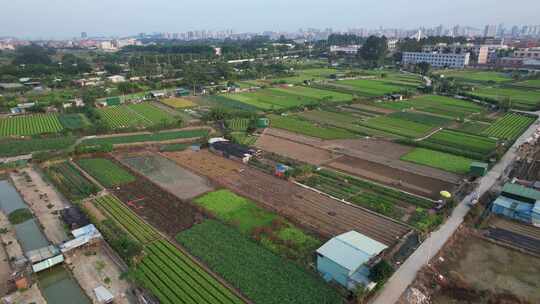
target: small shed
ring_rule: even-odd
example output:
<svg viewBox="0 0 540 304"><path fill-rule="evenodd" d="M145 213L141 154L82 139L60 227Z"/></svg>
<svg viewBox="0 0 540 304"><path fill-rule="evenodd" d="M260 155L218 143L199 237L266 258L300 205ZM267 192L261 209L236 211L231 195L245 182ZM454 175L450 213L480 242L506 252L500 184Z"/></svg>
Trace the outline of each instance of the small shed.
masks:
<svg viewBox="0 0 540 304"><path fill-rule="evenodd" d="M98 302L99 303L107 304L109 303L113 303L114 297L114 296L108 289L103 286L99 285L101 286L96 287L94 290L95 295Z"/></svg>
<svg viewBox="0 0 540 304"><path fill-rule="evenodd" d="M113 106L120 105L121 101L121 100L119 96L115 96L117 97L112 97L106 98L105 103L106 101L107 106Z"/></svg>
<svg viewBox="0 0 540 304"><path fill-rule="evenodd" d="M387 246L362 234L355 231L349 231L333 238L327 242L317 250L317 269L326 281L334 281L346 288L350 290L354 290L358 284L362 284L368 288L373 288L376 284L369 279L370 269L369 262L379 256L384 250L388 248Z"/></svg>
<svg viewBox="0 0 540 304"><path fill-rule="evenodd" d="M523 202L533 204L540 200L540 191L521 185L513 183L506 183L503 188L501 194L502 196Z"/></svg>
<svg viewBox="0 0 540 304"><path fill-rule="evenodd" d="M184 88L177 88L175 91L176 95L181 97L185 96L189 96L190 95L190 91Z"/></svg>
<svg viewBox="0 0 540 304"><path fill-rule="evenodd" d="M256 124L258 129L259 128L267 128L269 126L270 122L271 121L267 118L258 118Z"/></svg>
<svg viewBox="0 0 540 304"><path fill-rule="evenodd" d="M533 204L524 202L503 196L499 196L493 203L491 209L493 213L501 215L511 219L518 220L527 223L532 223L533 209L536 204Z"/></svg>
<svg viewBox="0 0 540 304"><path fill-rule="evenodd" d="M485 176L486 172L487 173L489 166L487 163L479 162L472 162L470 166L470 171L469 171L472 176L477 177Z"/></svg>

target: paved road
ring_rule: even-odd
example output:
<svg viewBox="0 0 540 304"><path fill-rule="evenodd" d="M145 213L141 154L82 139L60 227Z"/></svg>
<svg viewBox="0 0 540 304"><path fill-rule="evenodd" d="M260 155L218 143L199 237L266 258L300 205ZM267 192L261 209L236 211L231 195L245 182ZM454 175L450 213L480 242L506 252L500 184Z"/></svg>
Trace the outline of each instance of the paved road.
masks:
<svg viewBox="0 0 540 304"><path fill-rule="evenodd" d="M412 284L419 270L433 258L433 257L453 234L463 221L464 217L470 209L464 198L453 211L449 219L436 231L432 233L392 276L378 296L371 301L372 304L391 304L397 302L402 294L410 284ZM478 186L475 191L481 196L495 184L497 180L516 157L516 152L518 147L525 142L527 138L531 137L538 126L538 119L515 143L507 152L499 162L489 172L486 176L481 179ZM539 115L540 111L531 114Z"/></svg>

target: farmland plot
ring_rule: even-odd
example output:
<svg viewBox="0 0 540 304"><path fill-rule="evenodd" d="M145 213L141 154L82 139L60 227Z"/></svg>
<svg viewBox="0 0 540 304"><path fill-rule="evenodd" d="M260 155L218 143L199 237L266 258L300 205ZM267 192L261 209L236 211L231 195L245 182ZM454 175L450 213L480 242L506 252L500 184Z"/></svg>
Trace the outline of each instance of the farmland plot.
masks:
<svg viewBox="0 0 540 304"><path fill-rule="evenodd" d="M108 107L98 110L99 114L105 122L108 127L112 129L135 128L143 128L163 124L169 124L174 123L175 119L172 115L149 103L143 103L139 104L134 104Z"/></svg>
<svg viewBox="0 0 540 304"><path fill-rule="evenodd" d="M49 133L56 133L61 131L64 129L58 118L58 115L54 114L33 114L35 115L16 116L14 117L0 118L0 137L9 136L25 136Z"/></svg>
<svg viewBox="0 0 540 304"><path fill-rule="evenodd" d="M358 135L347 130L328 126L329 127L318 126L311 122L306 120L303 120L297 117L291 116L284 116L270 115L271 126L274 128L282 129L296 133L323 139L340 139L353 138L358 137Z"/></svg>
<svg viewBox="0 0 540 304"><path fill-rule="evenodd" d="M76 162L87 172L95 178L105 187L109 188L119 186L128 183L132 182L136 179L126 171L109 160L101 158L96 158L92 159L81 159Z"/></svg>
<svg viewBox="0 0 540 304"><path fill-rule="evenodd" d="M536 119L536 118L529 116L516 113L506 113L505 116L499 119L482 133L484 135L497 138L509 140L514 140L518 138Z"/></svg>
<svg viewBox="0 0 540 304"><path fill-rule="evenodd" d="M425 112L447 117L452 119L468 117L474 114L485 112L484 108L472 102L443 96L433 95L423 95L412 99L396 102L385 102L375 103L376 106L382 107L395 110L413 109L417 111Z"/></svg>
<svg viewBox="0 0 540 304"><path fill-rule="evenodd" d="M179 109L188 108L196 106L194 102L189 99L185 98L166 98L168 99L160 100L160 102L173 108Z"/></svg>
<svg viewBox="0 0 540 304"><path fill-rule="evenodd" d="M433 207L432 201L412 195L390 188L375 184L371 182L327 170L322 170L301 181L301 182L340 199L344 199L350 202L390 217L410 224L423 231L427 231L433 229L436 225L440 223L441 218L437 216L431 216L425 211Z"/></svg>
<svg viewBox="0 0 540 304"><path fill-rule="evenodd" d="M339 295L320 278L307 272L294 263L283 259L253 242L232 228L211 220L208 220L181 233L177 237L178 242L188 249L188 251L197 257L243 293L255 303L264 304L310 303L335 304L344 302Z"/></svg>
<svg viewBox="0 0 540 304"><path fill-rule="evenodd" d="M166 131L148 134L143 134L120 136L111 136L107 137L84 139L83 144L93 145L104 144L111 144L116 145L140 143L149 142L161 142L177 140L190 139L196 139L204 137L208 135L209 131L208 129L185 129L187 130L170 131Z"/></svg>
<svg viewBox="0 0 540 304"><path fill-rule="evenodd" d="M161 237L157 231L147 224L141 221L129 208L125 207L123 203L113 196L108 195L99 197L93 200L93 203L98 206L98 208L110 215L113 219L138 241L145 244L155 240Z"/></svg>
<svg viewBox="0 0 540 304"><path fill-rule="evenodd" d="M63 137L40 138L32 139L4 139L0 138L0 155L5 157L12 156L27 154L40 151L50 151L48 150L58 151L69 147L75 144L77 138L70 136L65 136Z"/></svg>
<svg viewBox="0 0 540 304"><path fill-rule="evenodd" d="M161 235L152 227L141 220L120 201L112 196L104 196L96 199L94 203L125 230L136 239L144 245L145 257L134 266L134 276L141 282L163 303L171 304L182 303L196 303L233 304L244 302L225 287L193 260L169 242L162 239Z"/></svg>
<svg viewBox="0 0 540 304"><path fill-rule="evenodd" d="M390 80L378 79L359 79L355 80L348 80L338 81L334 83L337 88L342 87L346 89L354 91L356 95L367 97L377 97L382 96L387 94L396 93L407 89L414 90L418 86L403 83L395 82Z"/></svg>
<svg viewBox="0 0 540 304"><path fill-rule="evenodd" d="M520 89L512 87L480 87L475 90L474 95L491 98L496 100L500 102L509 99L511 103L511 108L522 110L535 110L539 107L540 103L540 91L537 91L529 89Z"/></svg>
<svg viewBox="0 0 540 304"><path fill-rule="evenodd" d="M99 188L80 174L78 169L69 162L66 161L46 168L45 172L50 179L61 192L70 200L74 201L82 199L98 192Z"/></svg>
<svg viewBox="0 0 540 304"><path fill-rule="evenodd" d="M440 169L451 172L459 174L465 174L469 172L470 166L473 160L471 159L442 152L426 149L421 148L417 148L405 155L400 159L407 161Z"/></svg>
<svg viewBox="0 0 540 304"><path fill-rule="evenodd" d="M432 125L417 122L400 118L396 118L391 116L380 116L361 123L363 126L377 130L393 134L399 137L416 138L422 137L427 134L433 129Z"/></svg>
<svg viewBox="0 0 540 304"><path fill-rule="evenodd" d="M312 261L312 254L322 243L317 239L306 234L302 231L283 218L273 213L267 211L259 207L253 202L245 198L239 196L227 190L219 190L207 194L194 200L196 204L203 207L211 214L222 221L234 227L246 236L250 236L259 241L262 246L275 253L307 265Z"/></svg>
<svg viewBox="0 0 540 304"><path fill-rule="evenodd" d="M351 230L355 230L388 245L394 244L397 239L406 233L409 229L405 226L378 216L365 210L344 204L340 202L280 179L233 161L225 159L206 151L197 152L186 151L177 153L164 153L165 156L196 173L208 176L211 180L228 189L255 202L260 206L283 216L293 223L326 237L334 236Z"/></svg>
<svg viewBox="0 0 540 304"><path fill-rule="evenodd" d="M273 88L260 90L255 92L235 94L229 94L225 95L227 98L253 106L263 110L285 109L310 104L323 102L328 103L344 101L349 101L353 99L353 95L324 90L297 86L299 87L285 88Z"/></svg>
<svg viewBox="0 0 540 304"><path fill-rule="evenodd" d="M207 180L180 167L175 163L161 156L152 154L143 154L141 155L128 155L120 159L121 162L140 174L145 176L160 186L167 190L181 199L190 199L214 189Z"/></svg>
<svg viewBox="0 0 540 304"><path fill-rule="evenodd" d="M476 159L483 159L485 158L496 149L497 142L492 139L472 134L470 134L453 130L446 130L446 129L436 133L420 143L428 143L426 147L441 151L463 156L465 156Z"/></svg>
<svg viewBox="0 0 540 304"><path fill-rule="evenodd" d="M191 303L196 304L201 303L224 304L239 304L244 302L221 284L198 265L189 257L165 240L159 240L145 247L147 254L137 266L135 272L135 276L143 282L157 297L164 304Z"/></svg>

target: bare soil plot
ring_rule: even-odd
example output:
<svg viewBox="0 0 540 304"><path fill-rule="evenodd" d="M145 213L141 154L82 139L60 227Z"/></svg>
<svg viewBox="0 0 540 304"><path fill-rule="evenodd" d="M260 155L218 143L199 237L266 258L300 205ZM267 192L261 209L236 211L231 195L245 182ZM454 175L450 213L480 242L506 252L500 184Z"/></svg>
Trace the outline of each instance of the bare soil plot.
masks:
<svg viewBox="0 0 540 304"><path fill-rule="evenodd" d="M316 165L320 165L336 157L333 153L327 150L317 148L287 140L279 137L275 137L264 133L257 141L255 145L256 147L265 151L274 153L285 156L289 158L309 163Z"/></svg>
<svg viewBox="0 0 540 304"><path fill-rule="evenodd" d="M308 229L328 238L347 231L355 230L388 245L392 245L411 229L406 226L382 217L366 210L345 204L294 184L274 177L230 160L218 156L206 151L195 152L189 151L171 153L164 153L164 155L181 165L199 174L205 175L218 184L231 190L256 202L265 208L271 210Z"/></svg>
<svg viewBox="0 0 540 304"><path fill-rule="evenodd" d="M203 220L204 216L189 204L182 201L174 195L161 188L143 176L132 170L128 167L123 167L137 178L134 182L110 190L132 210L159 230L172 237L184 230ZM116 161L121 166L124 166Z"/></svg>
<svg viewBox="0 0 540 304"><path fill-rule="evenodd" d="M127 155L119 158L120 161L135 171L145 176L152 181L183 200L190 199L210 191L214 189L208 180L189 171L179 166L174 162L159 155L147 153Z"/></svg>
<svg viewBox="0 0 540 304"><path fill-rule="evenodd" d="M264 132L265 135L270 135L276 137L278 137L292 141L312 146L320 146L324 141L318 138L310 137L305 135L301 135L296 133L291 132L280 129L272 128L267 128Z"/></svg>
<svg viewBox="0 0 540 304"><path fill-rule="evenodd" d="M489 227L486 233L487 236L497 241L526 250L528 252L540 256L540 228L496 216L492 216L489 221Z"/></svg>
<svg viewBox="0 0 540 304"><path fill-rule="evenodd" d="M403 161L400 158L409 152L414 148L390 142L386 140L373 138L365 139L321 140L285 131L274 129L267 129L263 136L270 135L287 141L282 143L274 142L275 147L267 145L260 145L261 149L280 154L295 159L317 165L321 165L325 163L324 158L320 157L320 152L308 151L308 147L302 147L300 143L318 150L325 149L331 152L347 155L352 159L357 158L382 165L390 168L409 172L412 174L435 179L452 184L458 184L461 178L459 175L434 168L426 166ZM337 154L331 154L334 160ZM305 153L294 153L297 151L307 152ZM313 154L306 154L310 152Z"/></svg>
<svg viewBox="0 0 540 304"><path fill-rule="evenodd" d="M327 164L328 167L354 175L383 184L400 189L404 191L431 198L437 199L441 190L451 191L455 185L451 183L412 173L407 171L394 168L384 165L354 157L345 156L333 162Z"/></svg>
<svg viewBox="0 0 540 304"><path fill-rule="evenodd" d="M334 140L324 141L323 146L324 148L336 150L343 150L350 153L357 152L362 152L375 155L383 155L389 159L399 160L404 155L415 149L408 146L398 144L385 140L371 138L369 139L358 139Z"/></svg>
<svg viewBox="0 0 540 304"><path fill-rule="evenodd" d="M444 275L450 272L454 272L466 284L477 290L485 290L498 293L507 293L517 295L525 298L533 303L540 303L540 259L489 242L475 237L467 237L461 239L444 254L445 261L438 267Z"/></svg>

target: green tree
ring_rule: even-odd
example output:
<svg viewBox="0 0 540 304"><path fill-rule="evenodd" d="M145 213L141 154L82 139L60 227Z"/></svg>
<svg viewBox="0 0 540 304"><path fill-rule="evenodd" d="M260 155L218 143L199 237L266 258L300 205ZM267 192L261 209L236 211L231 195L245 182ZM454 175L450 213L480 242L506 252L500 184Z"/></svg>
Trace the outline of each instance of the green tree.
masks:
<svg viewBox="0 0 540 304"><path fill-rule="evenodd" d="M360 56L369 66L374 67L379 66L383 61L388 51L387 39L384 37L370 36L360 50Z"/></svg>
<svg viewBox="0 0 540 304"><path fill-rule="evenodd" d="M369 279L375 282L379 283L383 283L393 274L394 270L392 266L386 261L382 260L370 269Z"/></svg>
<svg viewBox="0 0 540 304"><path fill-rule="evenodd" d="M32 45L18 47L16 50L16 54L12 64L19 65L23 64L28 65L50 65L52 62L51 58L49 57L50 51L40 46L32 44Z"/></svg>

